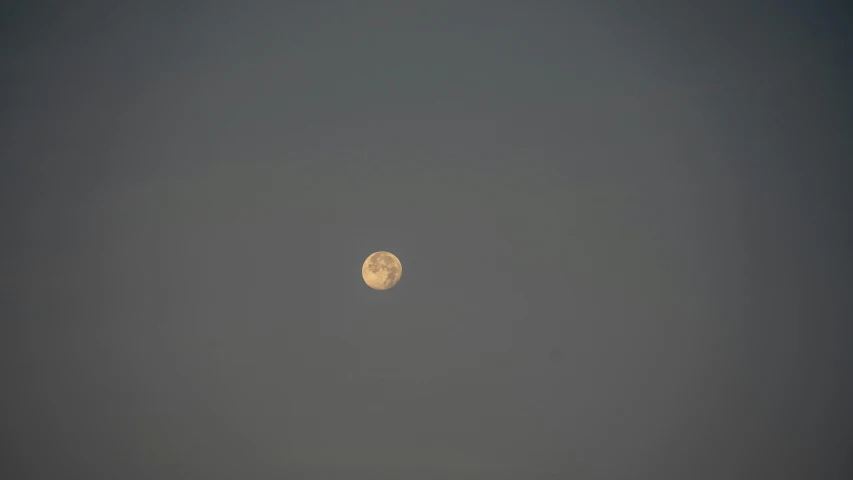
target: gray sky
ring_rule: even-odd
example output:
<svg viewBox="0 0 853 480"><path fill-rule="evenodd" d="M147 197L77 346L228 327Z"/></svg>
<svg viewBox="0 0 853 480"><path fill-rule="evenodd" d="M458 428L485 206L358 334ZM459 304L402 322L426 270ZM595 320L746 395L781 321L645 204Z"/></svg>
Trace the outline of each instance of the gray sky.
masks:
<svg viewBox="0 0 853 480"><path fill-rule="evenodd" d="M116 2L17 3L0 9L0 290L3 462L8 478L169 479L301 478L308 479L756 479L850 479L853 271L850 182L853 153L853 77L849 11L825 2L635 1L571 2L152 2L158 6L123 6ZM405 268L399 285L385 292L371 291L359 277L363 260L377 249L396 253Z"/></svg>

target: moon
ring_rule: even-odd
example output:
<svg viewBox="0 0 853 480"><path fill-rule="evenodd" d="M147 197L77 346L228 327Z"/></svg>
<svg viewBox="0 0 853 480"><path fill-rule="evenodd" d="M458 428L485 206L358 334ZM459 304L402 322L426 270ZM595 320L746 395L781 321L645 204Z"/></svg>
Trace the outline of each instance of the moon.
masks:
<svg viewBox="0 0 853 480"><path fill-rule="evenodd" d="M383 251L379 251L370 255L365 261L362 268L362 275L365 282L369 287L375 290L386 290L391 288L399 282L402 274L402 267L401 263L397 257L391 253Z"/></svg>

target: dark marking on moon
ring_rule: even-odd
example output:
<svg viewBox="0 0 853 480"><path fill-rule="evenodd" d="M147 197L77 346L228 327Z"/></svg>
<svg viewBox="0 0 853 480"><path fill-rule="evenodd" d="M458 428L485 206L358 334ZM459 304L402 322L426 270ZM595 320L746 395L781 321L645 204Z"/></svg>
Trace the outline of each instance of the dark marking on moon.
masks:
<svg viewBox="0 0 853 480"><path fill-rule="evenodd" d="M378 252L370 256L368 263L368 270L375 274L381 274L380 272L384 273L383 285L387 287L393 286L396 282L399 274L399 269L396 260L389 254L382 252Z"/></svg>

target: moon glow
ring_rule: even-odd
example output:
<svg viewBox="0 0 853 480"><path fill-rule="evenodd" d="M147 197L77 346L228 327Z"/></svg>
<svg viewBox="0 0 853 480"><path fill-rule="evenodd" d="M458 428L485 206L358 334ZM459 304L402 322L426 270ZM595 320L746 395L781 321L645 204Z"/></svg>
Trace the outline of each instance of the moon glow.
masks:
<svg viewBox="0 0 853 480"><path fill-rule="evenodd" d="M386 290L391 288L399 282L402 272L402 267L401 263L397 257L389 252L380 251L372 254L365 260L362 269L362 275L365 282L369 287L375 290Z"/></svg>

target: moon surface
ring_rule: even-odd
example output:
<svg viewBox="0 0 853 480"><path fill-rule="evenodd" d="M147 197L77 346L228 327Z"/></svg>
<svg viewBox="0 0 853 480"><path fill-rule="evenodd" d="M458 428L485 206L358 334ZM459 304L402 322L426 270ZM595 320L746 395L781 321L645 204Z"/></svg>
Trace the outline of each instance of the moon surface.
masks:
<svg viewBox="0 0 853 480"><path fill-rule="evenodd" d="M372 254L365 260L362 269L362 275L365 282L369 287L375 290L386 290L391 288L398 283L402 274L402 267L401 263L397 257L389 252L380 251Z"/></svg>

